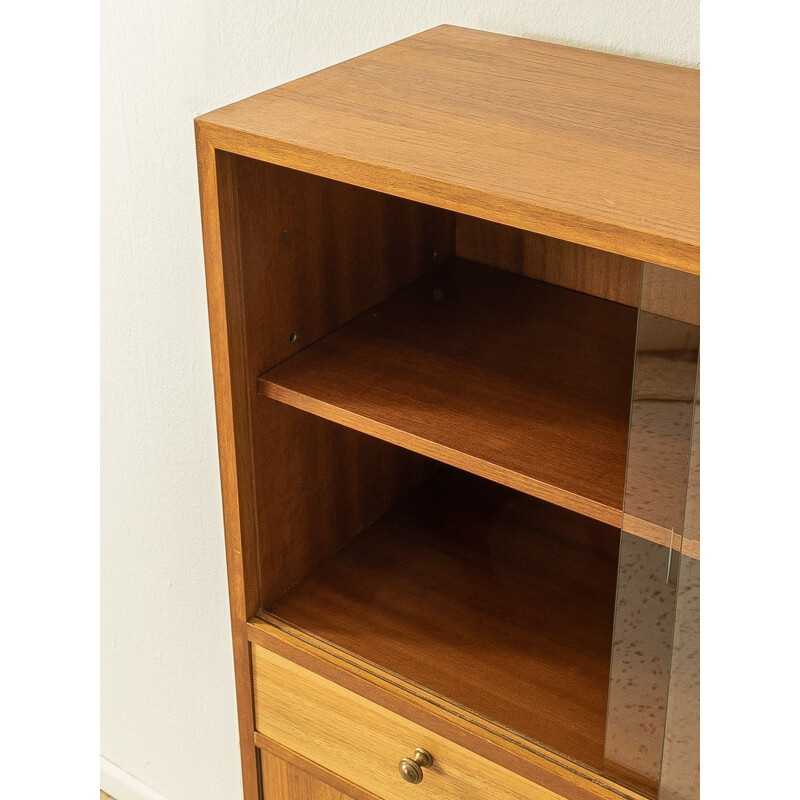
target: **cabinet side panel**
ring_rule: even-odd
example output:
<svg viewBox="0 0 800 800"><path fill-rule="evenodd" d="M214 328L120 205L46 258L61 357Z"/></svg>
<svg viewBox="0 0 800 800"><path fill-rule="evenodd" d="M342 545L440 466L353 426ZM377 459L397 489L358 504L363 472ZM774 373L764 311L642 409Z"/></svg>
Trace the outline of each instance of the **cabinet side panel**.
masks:
<svg viewBox="0 0 800 800"><path fill-rule="evenodd" d="M434 465L424 457L264 397L259 397L253 411L254 435L262 438L253 445L258 484L259 514L259 536L262 606L268 608L275 599L412 490L430 474Z"/></svg>
<svg viewBox="0 0 800 800"><path fill-rule="evenodd" d="M449 212L259 161L236 156L237 207L252 435L252 451L258 530L261 604L265 606L402 497L431 471L425 459L257 395L257 377L398 290L453 254L454 218Z"/></svg>
<svg viewBox="0 0 800 800"><path fill-rule="evenodd" d="M230 606L244 793L245 800L258 800L258 781L255 749L252 745L253 715L249 648L247 642L246 621L258 608L258 589L249 425L242 316L239 287L239 261L237 256L235 228L235 178L231 155L217 151L198 131L197 150L213 369Z"/></svg>

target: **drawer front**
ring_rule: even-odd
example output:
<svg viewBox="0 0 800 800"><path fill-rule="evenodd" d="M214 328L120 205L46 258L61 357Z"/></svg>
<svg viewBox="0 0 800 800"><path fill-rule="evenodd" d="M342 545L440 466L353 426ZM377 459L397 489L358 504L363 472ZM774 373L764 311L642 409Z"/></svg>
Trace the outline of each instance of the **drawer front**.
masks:
<svg viewBox="0 0 800 800"><path fill-rule="evenodd" d="M265 649L252 644L252 655L256 729L264 735L385 800L477 800L482 797L498 800L560 800L560 796L424 728ZM402 757L412 758L416 748L424 748L434 757L433 766L423 768L423 780L415 785L404 781L397 768Z"/></svg>

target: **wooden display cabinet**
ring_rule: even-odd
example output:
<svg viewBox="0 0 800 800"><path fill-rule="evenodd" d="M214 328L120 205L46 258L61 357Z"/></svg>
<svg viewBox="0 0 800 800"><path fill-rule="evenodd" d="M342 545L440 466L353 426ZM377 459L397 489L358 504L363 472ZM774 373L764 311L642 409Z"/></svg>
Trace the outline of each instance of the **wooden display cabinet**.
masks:
<svg viewBox="0 0 800 800"><path fill-rule="evenodd" d="M698 537L699 394L698 73L690 70L444 25L198 118L196 126L245 798L575 800L697 797Z"/></svg>

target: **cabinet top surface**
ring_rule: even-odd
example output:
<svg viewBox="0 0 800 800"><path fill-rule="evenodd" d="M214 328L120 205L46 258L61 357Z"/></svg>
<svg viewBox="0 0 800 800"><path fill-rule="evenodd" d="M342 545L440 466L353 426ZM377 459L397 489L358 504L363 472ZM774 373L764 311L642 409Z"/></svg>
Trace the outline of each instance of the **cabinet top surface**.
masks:
<svg viewBox="0 0 800 800"><path fill-rule="evenodd" d="M221 149L689 272L699 273L699 71L451 26L440 26L197 118L199 139Z"/></svg>

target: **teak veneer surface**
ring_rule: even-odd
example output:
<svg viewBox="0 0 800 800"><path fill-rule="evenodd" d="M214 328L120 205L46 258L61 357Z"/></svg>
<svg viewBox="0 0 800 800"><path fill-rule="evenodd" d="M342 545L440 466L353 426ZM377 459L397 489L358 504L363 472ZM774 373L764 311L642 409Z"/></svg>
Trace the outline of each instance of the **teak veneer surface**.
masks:
<svg viewBox="0 0 800 800"><path fill-rule="evenodd" d="M260 745L262 788L263 797L267 800L380 800L380 798L343 779L335 773L325 769L257 733L256 738Z"/></svg>
<svg viewBox="0 0 800 800"><path fill-rule="evenodd" d="M216 150L205 141L197 139L197 152L215 400L227 567L239 728L244 800L259 800L256 749L245 744L253 728L253 717L249 651L245 624L259 606L258 572L251 566L256 563L258 548L253 475L247 407L252 384L245 367L243 310L240 289L241 274L234 233L236 224L236 170L231 156Z"/></svg>
<svg viewBox="0 0 800 800"><path fill-rule="evenodd" d="M431 267L433 251L446 258L450 233L449 212L240 156L230 156L235 189L237 261L242 309L242 332L249 406L241 415L251 426L245 452L251 471L257 523L260 603L270 602L411 490L426 475L423 457L278 403L265 402L257 393L257 377L416 279Z"/></svg>
<svg viewBox="0 0 800 800"><path fill-rule="evenodd" d="M565 800L640 800L656 796L636 778L623 785L616 780L511 731L507 728L436 694L344 649L311 634L263 609L248 623L248 637L252 644L271 651L418 724L475 752L538 785L548 788ZM265 747L263 739L256 732L256 746Z"/></svg>
<svg viewBox="0 0 800 800"><path fill-rule="evenodd" d="M605 719L613 623L619 531L605 525L451 468L443 468L404 501L377 521L268 608L272 614L594 769L602 770Z"/></svg>
<svg viewBox="0 0 800 800"><path fill-rule="evenodd" d="M637 310L478 264L455 260L433 271L259 378L260 392L272 398L613 525L620 525L622 504Z"/></svg>
<svg viewBox="0 0 800 800"><path fill-rule="evenodd" d="M560 796L437 734L299 666L268 650L253 645L254 701L257 727L256 742L264 742L264 736L344 779L351 786L365 788L369 794L385 800L461 800L490 797L494 800L564 800ZM413 754L414 747L424 747L432 754L434 763L424 769L424 779L412 787L399 776L397 765L404 753Z"/></svg>
<svg viewBox="0 0 800 800"><path fill-rule="evenodd" d="M562 239L690 272L699 273L699 73L695 70L450 26L440 26L199 117L198 129L214 147Z"/></svg>

